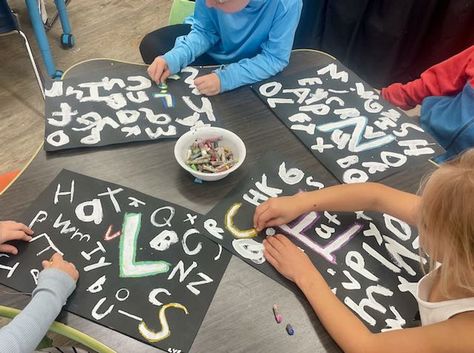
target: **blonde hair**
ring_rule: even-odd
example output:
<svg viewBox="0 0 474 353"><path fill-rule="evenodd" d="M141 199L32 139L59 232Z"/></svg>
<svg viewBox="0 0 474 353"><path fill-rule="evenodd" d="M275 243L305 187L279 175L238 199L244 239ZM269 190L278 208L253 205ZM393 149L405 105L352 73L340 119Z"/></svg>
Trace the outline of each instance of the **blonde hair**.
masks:
<svg viewBox="0 0 474 353"><path fill-rule="evenodd" d="M474 294L474 149L471 149L452 161L445 163L428 178L422 185L422 194L418 222L423 250L430 255L430 270L435 270L438 261L442 264L439 274L440 292L448 298L452 297L449 288L453 286Z"/></svg>

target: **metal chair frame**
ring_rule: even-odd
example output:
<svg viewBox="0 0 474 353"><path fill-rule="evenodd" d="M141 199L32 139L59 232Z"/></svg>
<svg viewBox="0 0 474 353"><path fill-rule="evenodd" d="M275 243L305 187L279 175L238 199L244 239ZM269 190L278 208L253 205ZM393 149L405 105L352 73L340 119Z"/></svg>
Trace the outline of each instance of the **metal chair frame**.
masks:
<svg viewBox="0 0 474 353"><path fill-rule="evenodd" d="M28 55L39 87L44 100L45 95L44 92L44 87L39 67L33 55L29 41L27 37L21 28L18 18L17 14L10 9L15 26L11 31L0 34L0 36L4 36L13 34L17 33L23 38ZM7 5L9 10L8 3Z"/></svg>

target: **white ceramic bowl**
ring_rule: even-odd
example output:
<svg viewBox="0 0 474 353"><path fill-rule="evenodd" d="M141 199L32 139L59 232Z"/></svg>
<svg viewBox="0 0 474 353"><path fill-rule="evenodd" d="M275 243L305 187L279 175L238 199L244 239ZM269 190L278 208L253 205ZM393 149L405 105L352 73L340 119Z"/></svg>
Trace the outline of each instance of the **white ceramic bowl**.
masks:
<svg viewBox="0 0 474 353"><path fill-rule="evenodd" d="M246 157L246 149L244 143L237 135L230 131L222 128L214 127L201 127L194 130L190 131L182 135L176 142L174 150L175 157L180 166L197 178L206 181L214 181L222 179L232 172L238 169L245 159ZM238 160L237 163L228 170L216 173L207 173L196 171L191 168L185 163L187 151L196 139L203 139L214 138L216 137L221 137L222 139L219 143L220 146L227 147L233 152L234 158Z"/></svg>

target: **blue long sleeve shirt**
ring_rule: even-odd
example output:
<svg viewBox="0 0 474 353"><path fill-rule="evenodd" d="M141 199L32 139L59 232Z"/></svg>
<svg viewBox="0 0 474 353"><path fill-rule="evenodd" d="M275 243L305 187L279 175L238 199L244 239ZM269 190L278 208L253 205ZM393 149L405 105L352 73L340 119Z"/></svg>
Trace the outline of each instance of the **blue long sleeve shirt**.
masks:
<svg viewBox="0 0 474 353"><path fill-rule="evenodd" d="M66 273L56 269L46 269L41 272L38 278L38 285L32 294L32 298L30 302L21 313L17 316L7 325L0 329L0 353L21 353L32 352L37 346L45 335L51 325L60 312L62 307L65 303L68 296L72 293L76 286L75 281Z"/></svg>
<svg viewBox="0 0 474 353"><path fill-rule="evenodd" d="M176 73L191 63L198 57L206 52L218 62L225 65L216 71L221 83L221 92L228 91L244 85L260 81L270 77L283 70L288 64L292 48L295 33L300 17L302 6L302 0L250 0L249 4L241 11L234 13L226 13L220 10L206 7L205 0L196 0L193 26L191 31L188 35L178 38L173 49L165 54L164 57L172 74Z"/></svg>

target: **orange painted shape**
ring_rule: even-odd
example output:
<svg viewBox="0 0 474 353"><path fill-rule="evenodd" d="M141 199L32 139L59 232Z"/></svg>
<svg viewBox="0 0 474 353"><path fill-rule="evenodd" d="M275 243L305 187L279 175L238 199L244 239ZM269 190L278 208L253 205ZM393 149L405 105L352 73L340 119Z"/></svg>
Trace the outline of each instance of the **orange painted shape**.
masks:
<svg viewBox="0 0 474 353"><path fill-rule="evenodd" d="M20 172L19 170L15 170L15 171L8 172L4 174L0 175L0 193L10 184L12 180L14 180L19 173Z"/></svg>

